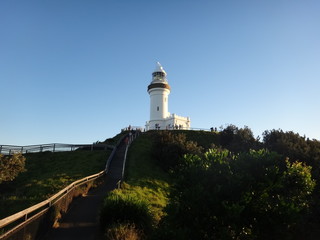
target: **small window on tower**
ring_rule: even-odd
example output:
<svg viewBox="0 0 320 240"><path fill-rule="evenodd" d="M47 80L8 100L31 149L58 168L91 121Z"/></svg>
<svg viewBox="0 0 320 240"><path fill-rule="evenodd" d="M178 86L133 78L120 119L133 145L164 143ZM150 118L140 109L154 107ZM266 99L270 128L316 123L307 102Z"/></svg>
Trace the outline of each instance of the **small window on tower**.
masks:
<svg viewBox="0 0 320 240"><path fill-rule="evenodd" d="M159 111L159 105L157 108L157 111Z"/></svg>

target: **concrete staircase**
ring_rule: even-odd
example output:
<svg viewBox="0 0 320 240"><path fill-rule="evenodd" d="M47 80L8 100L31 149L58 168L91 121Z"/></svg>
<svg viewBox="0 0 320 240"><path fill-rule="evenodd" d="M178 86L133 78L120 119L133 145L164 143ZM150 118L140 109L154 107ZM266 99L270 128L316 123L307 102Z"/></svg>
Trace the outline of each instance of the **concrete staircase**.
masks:
<svg viewBox="0 0 320 240"><path fill-rule="evenodd" d="M99 225L99 215L102 202L107 192L115 189L122 178L122 171L126 146L123 140L120 144L117 149L109 167L109 170L105 177L103 184L93 190L89 191L87 195L76 199L72 203L68 211L59 222L59 227L50 230L43 240L98 240L102 239L103 235L100 230Z"/></svg>

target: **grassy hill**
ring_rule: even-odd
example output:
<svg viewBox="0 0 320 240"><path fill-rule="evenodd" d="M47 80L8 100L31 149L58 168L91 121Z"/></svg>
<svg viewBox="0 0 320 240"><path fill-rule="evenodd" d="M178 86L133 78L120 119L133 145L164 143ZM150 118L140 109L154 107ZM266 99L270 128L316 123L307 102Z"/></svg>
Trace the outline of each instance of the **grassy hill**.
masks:
<svg viewBox="0 0 320 240"><path fill-rule="evenodd" d="M84 177L97 173L103 170L111 152L111 150L90 151L90 149L80 149L70 152L46 152L25 154L26 161L25 165L26 171L21 173L12 182L4 182L0 184L0 219L4 218L44 200L56 193L73 182ZM127 133L122 132L111 138L106 139L103 143L110 145L116 145L119 140Z"/></svg>
<svg viewBox="0 0 320 240"><path fill-rule="evenodd" d="M151 208L156 217L156 220L159 221L163 215L163 209L167 203L171 179L168 173L164 172L156 161L152 156L152 140L151 142L152 134L150 133L141 135L136 141L135 140L129 149L126 168L125 181L127 184L123 185L122 194L129 194L138 195L139 198L146 199L151 206Z"/></svg>
<svg viewBox="0 0 320 240"><path fill-rule="evenodd" d="M26 154L26 171L20 174L16 179L11 182L5 182L0 185L0 192L1 196L0 201L0 219L15 213L44 200L65 187L74 181L89 175L94 174L104 169L107 160L111 152L110 150L106 151L77 150L72 152L47 152Z"/></svg>
<svg viewBox="0 0 320 240"><path fill-rule="evenodd" d="M147 203L149 209L154 221L153 225L156 229L161 220L166 215L165 208L168 204L172 185L175 180L173 176L167 171L163 169L163 164L156 159L154 155L155 142L159 136L159 132L155 131L150 131L143 134L133 142L128 151L127 162L125 174L125 180L120 189L115 190L106 197L105 204L109 199L111 203L118 198L128 201L127 205L133 199ZM179 131L173 131L172 133L176 135L185 134L188 141L196 141L201 144L205 150L214 144L217 144L218 135L214 132ZM121 234L125 234L123 229L127 229L127 226L120 226L119 230ZM117 227L114 229L110 228L110 231L117 231ZM131 209L130 211L133 215L135 211ZM119 219L123 219L123 216L119 216ZM116 222L118 221L113 219L112 221ZM128 237L130 233L123 238ZM152 230L153 231L152 235L156 233ZM131 216L134 218L137 216Z"/></svg>
<svg viewBox="0 0 320 240"><path fill-rule="evenodd" d="M189 131L151 131L144 133L132 143L128 153L125 176L125 180L120 188L108 194L104 204L109 200L122 199L123 208L130 200L133 205L146 203L153 219L151 233L144 232L151 239L195 239L203 233L203 239L211 239L210 236L218 236L218 239L298 239L303 235L306 240L318 235L315 229L320 229L317 219L320 215L319 192L320 141L306 139L296 134L274 130L267 132L262 141L254 139L249 128L240 129L231 126L219 132ZM98 172L103 168L109 153L104 152L78 151L66 153L52 153L48 152L26 155L27 160L26 164L27 172L22 173L12 182L0 185L0 218L4 217L40 201L77 179ZM124 226L120 226L121 232L125 229L133 230L136 228L126 222ZM115 144L124 132L112 139L108 139L104 142ZM126 215L132 214L134 218L139 217L134 211L129 213L125 211ZM308 229L308 236L301 233L302 229ZM184 157L184 153L192 153L197 155ZM210 147L214 150L207 151ZM114 224L111 228L117 228Z"/></svg>
<svg viewBox="0 0 320 240"><path fill-rule="evenodd" d="M291 132L283 132L277 129L265 133L263 141L254 138L249 128L239 129L234 126L230 126L219 132L189 131L149 131L140 136L131 146L128 154L125 181L120 189L113 191L106 197L104 206L115 203L119 208L131 206L125 220L120 216L116 217L118 225L107 226L105 232L110 233L119 233L123 238L134 232L138 239L144 239L144 234L149 239L213 239L244 239L303 239L315 239L319 234L319 224L317 219L320 214L318 177L320 153L320 142L315 140L311 141ZM141 202L147 203L149 211L155 220L151 231L139 225L143 219L139 217L137 209L142 209ZM184 157L184 153L196 153L196 155ZM139 224L136 232L137 225L130 225L130 221ZM123 199L117 203L112 202L117 199ZM116 213L118 208L113 208ZM306 235L304 229L308 229Z"/></svg>
<svg viewBox="0 0 320 240"><path fill-rule="evenodd" d="M168 203L171 185L174 181L168 172L163 170L162 165L154 157L152 152L153 150L154 139L158 137L158 132L154 131L150 131L143 134L133 142L129 149L125 174L125 182L122 186L122 190L115 190L115 194L122 195L133 196L147 201L150 207L152 214L154 214L156 222L160 221L164 214L164 208ZM188 141L195 141L205 149L206 149L213 145L218 144L218 133L214 132L194 131L188 131L178 130L172 132L175 134L185 134Z"/></svg>

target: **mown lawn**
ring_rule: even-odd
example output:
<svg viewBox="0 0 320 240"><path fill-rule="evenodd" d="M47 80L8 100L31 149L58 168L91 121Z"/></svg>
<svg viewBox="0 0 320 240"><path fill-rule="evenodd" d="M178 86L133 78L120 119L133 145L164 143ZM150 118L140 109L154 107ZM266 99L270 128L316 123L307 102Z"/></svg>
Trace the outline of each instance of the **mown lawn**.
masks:
<svg viewBox="0 0 320 240"><path fill-rule="evenodd" d="M86 176L94 174L104 169L107 160L111 152L110 150L106 151L100 151L78 150L79 151L67 152L49 152L26 154L26 171L20 174L14 181L0 184L0 219L15 213L35 204L47 198L65 187L72 182Z"/></svg>

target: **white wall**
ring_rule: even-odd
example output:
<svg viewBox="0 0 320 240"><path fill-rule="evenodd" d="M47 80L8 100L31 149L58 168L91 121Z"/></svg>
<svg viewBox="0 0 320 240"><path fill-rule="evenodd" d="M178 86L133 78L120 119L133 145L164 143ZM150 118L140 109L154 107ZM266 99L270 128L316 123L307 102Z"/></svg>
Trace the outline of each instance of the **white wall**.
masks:
<svg viewBox="0 0 320 240"><path fill-rule="evenodd" d="M149 91L150 97L150 121L155 120L162 120L168 117L169 113L168 112L168 96L170 92L168 89L162 88L154 88Z"/></svg>

